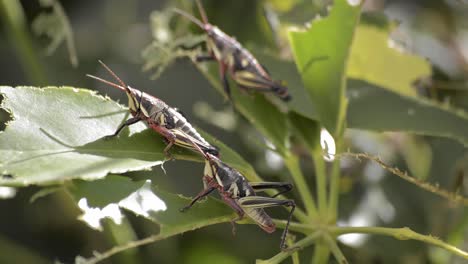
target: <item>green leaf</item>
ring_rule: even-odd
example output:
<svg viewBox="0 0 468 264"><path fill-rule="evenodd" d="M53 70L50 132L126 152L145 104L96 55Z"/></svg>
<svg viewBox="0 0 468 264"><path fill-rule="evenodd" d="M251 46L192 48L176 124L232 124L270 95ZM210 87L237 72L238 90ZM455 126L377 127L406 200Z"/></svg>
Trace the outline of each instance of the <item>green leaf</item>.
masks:
<svg viewBox="0 0 468 264"><path fill-rule="evenodd" d="M352 80L348 82L349 104L347 115L348 119L348 127L382 132L389 131L398 131L414 133L424 135L446 137L457 140L468 147L468 114L461 110L456 110L447 106L441 105L427 99L407 96L360 81Z"/></svg>
<svg viewBox="0 0 468 264"><path fill-rule="evenodd" d="M251 122L253 126L261 132L277 149L278 153L286 153L289 146L289 134L286 114L284 112L280 111L276 104L268 100L271 98L272 101L276 100L272 94L267 94L257 93L247 94L240 91L240 90L234 82L230 81L230 85L232 98L232 102L237 110L246 118ZM211 84L216 89L226 97L218 73L217 65L206 65L196 64L197 68L201 71ZM281 106L282 102L276 102Z"/></svg>
<svg viewBox="0 0 468 264"><path fill-rule="evenodd" d="M320 127L319 123L291 111L288 116L291 123L297 135L302 141L306 143L309 149L315 149L319 147L320 135Z"/></svg>
<svg viewBox="0 0 468 264"><path fill-rule="evenodd" d="M319 120L331 134L335 135L339 130L343 121L346 108L346 100L344 96L345 88L345 73L348 56L353 39L354 31L359 19L360 11L360 5L352 6L345 0L336 0L333 7L330 12L329 16L321 20L312 21L312 25L305 31L289 30L289 38L297 67L302 77L303 82L307 91L308 91L318 116Z"/></svg>
<svg viewBox="0 0 468 264"><path fill-rule="evenodd" d="M161 136L149 129L141 122L123 130L119 137L105 141L103 137L114 133L117 127L128 118L129 112L120 105L89 90L78 89L69 87L50 87L42 89L30 87L0 87L0 92L5 98L2 103L2 107L12 114L12 120L8 124L4 132L0 133L0 173L4 175L9 174L13 176L0 178L0 185L23 186L33 184L42 185L55 184L71 179L79 178L89 180L101 178L110 173L123 173L129 171L148 169L163 162L165 158L163 151L166 145ZM205 133L201 132L210 142L219 147L224 161L239 170L250 180L260 180L254 170L243 158L223 144ZM188 150L175 146L170 151L174 158L187 160L202 161L202 157Z"/></svg>
<svg viewBox="0 0 468 264"><path fill-rule="evenodd" d="M0 185L26 186L32 184L52 184L74 178L94 179L103 177L110 172L120 173L128 171L145 169L162 163L164 156L160 153L154 151L162 146L158 138L146 137L146 141L142 142L128 136L121 136L117 141L99 141L103 136L112 134L121 122L127 118L128 113L122 106L89 90L76 89L69 87L50 87L42 89L30 87L0 87L0 92L5 98L2 103L2 107L11 113L13 120L8 123L5 131L0 134L0 173L5 174L10 174L14 177L10 179L4 178L0 179ZM141 123L130 127L131 134L144 130L145 126ZM146 157L144 159L133 158L135 154Z"/></svg>
<svg viewBox="0 0 468 264"><path fill-rule="evenodd" d="M191 199L166 192L157 188L148 181L133 181L129 178L120 176L111 175L103 179L91 182L85 181L74 181L69 190L73 197L77 202L85 197L89 207L102 209L110 204L114 204L131 211L160 225L161 230L160 235L174 235L206 226L231 220L234 216L234 211L220 201L210 198L196 204L189 210L185 212L180 212L179 209L187 205ZM157 201L150 204L147 201ZM123 202L124 199L128 201Z"/></svg>
<svg viewBox="0 0 468 264"><path fill-rule="evenodd" d="M347 76L351 78L364 80L370 83L407 95L416 95L416 90L410 86L413 82L422 76L429 76L431 73L431 66L424 58L409 54L405 54L398 50L390 47L389 43L389 30L375 27L370 25L361 24L357 29L350 56L347 71Z"/></svg>

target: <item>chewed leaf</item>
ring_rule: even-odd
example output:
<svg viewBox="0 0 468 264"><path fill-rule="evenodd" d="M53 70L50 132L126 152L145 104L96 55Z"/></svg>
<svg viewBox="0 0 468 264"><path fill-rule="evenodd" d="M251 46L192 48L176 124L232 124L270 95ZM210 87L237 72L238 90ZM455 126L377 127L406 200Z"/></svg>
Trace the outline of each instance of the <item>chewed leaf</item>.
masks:
<svg viewBox="0 0 468 264"><path fill-rule="evenodd" d="M127 112L122 106L91 91L65 87L50 87L42 89L29 87L0 87L0 93L4 95L2 107L11 113L13 119L8 124L4 132L0 134L0 172L11 177L1 177L0 185L23 186L33 184L53 184L74 178L93 179L104 177L110 172L119 173L132 170L139 170L159 164L164 161L164 156L159 150L164 145L158 137L144 136L137 134L145 129L144 124L136 124L130 128L131 136L122 136L117 140L103 141L102 137L113 133L120 123L127 118Z"/></svg>
<svg viewBox="0 0 468 264"><path fill-rule="evenodd" d="M361 10L360 5L352 5L350 1L342 0L335 0L332 8L328 17L320 20L314 20L309 28L302 30L295 30L293 29L289 31L289 38L297 67L301 75L305 87L316 110L318 119L324 127L334 135L340 130L345 114L346 107L345 88L345 76L347 61L353 39L355 28L359 20Z"/></svg>
<svg viewBox="0 0 468 264"><path fill-rule="evenodd" d="M390 46L389 31L367 25L361 25L357 27L355 40L352 47L347 70L347 76L356 79L360 79L387 89L406 95L415 95L415 90L410 86L414 81L421 77L429 76L431 72L431 67L428 61L421 57L414 55L404 53Z"/></svg>
<svg viewBox="0 0 468 264"><path fill-rule="evenodd" d="M12 115L4 132L0 133L0 185L9 186L43 185L56 184L72 179L83 179L90 180L102 178L108 174L147 169L163 163L166 158L163 151L166 146L161 136L149 129L141 122L124 129L116 139L104 140L104 136L113 134L119 125L128 118L128 110L120 105L89 90L66 87L49 87L41 89L30 87L0 87L0 93L5 97L1 106ZM224 160L254 180L258 177L250 165L237 154L226 146L219 143L220 151L225 155ZM201 157L193 152L174 146L170 151L173 157L179 159L202 161ZM210 143L217 140L204 133Z"/></svg>

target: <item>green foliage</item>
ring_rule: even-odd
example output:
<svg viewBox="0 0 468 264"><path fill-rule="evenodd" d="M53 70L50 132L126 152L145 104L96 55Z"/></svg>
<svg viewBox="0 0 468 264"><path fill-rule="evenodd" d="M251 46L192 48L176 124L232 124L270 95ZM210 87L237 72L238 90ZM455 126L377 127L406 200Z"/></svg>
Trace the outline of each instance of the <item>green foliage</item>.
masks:
<svg viewBox="0 0 468 264"><path fill-rule="evenodd" d="M289 36L292 49L294 53L295 61L305 86L316 109L319 119L323 126L329 130L332 135L338 135L345 117L346 104L345 93L345 76L347 61L353 39L355 27L359 20L360 12L360 6L350 6L346 0L338 0L335 4L329 15L326 19L313 21L311 26L306 30L290 31Z"/></svg>
<svg viewBox="0 0 468 264"><path fill-rule="evenodd" d="M389 30L363 24L356 28L356 34L352 47L346 74L351 78L364 80L380 87L386 88L401 94L415 96L416 90L412 87L412 83L419 78L431 75L431 69L429 63L423 58L410 54L392 47L389 37ZM393 46L397 45L393 42Z"/></svg>
<svg viewBox="0 0 468 264"><path fill-rule="evenodd" d="M233 216L233 211L218 200L210 198L203 202L198 203L190 210L186 212L180 212L179 209L184 207L190 202L190 198L185 198L178 195L172 194L159 189L153 185L149 185L149 190L167 205L167 209L154 210L149 210L149 214L141 216L158 224L161 229L159 235L170 236L217 223L229 221ZM135 182L126 177L110 175L104 179L93 181L75 181L67 187L77 202L82 198L86 198L89 207L96 207L101 209L110 204L117 203L131 195L144 186L146 182L142 181ZM140 199L140 207L144 201ZM132 211L131 206L128 210ZM137 210L133 212L139 213Z"/></svg>
<svg viewBox="0 0 468 264"><path fill-rule="evenodd" d="M73 179L83 179L90 180L102 178L109 173L122 173L128 171L149 169L166 161L163 151L166 145L160 136L140 123L130 126L128 133L125 128L117 138L107 140L102 138L114 133L118 126L129 117L128 111L118 104L89 90L66 87L48 87L44 88L22 87L13 88L2 86L0 91L5 97L1 106L13 115L5 131L1 133L0 168L2 174L9 174L14 177L0 179L0 184L9 186L46 185L61 183ZM251 166L236 153L204 132L205 137L219 147L223 153L225 162L237 168L252 180L260 180ZM189 160L201 161L201 158L187 150L175 146L170 151L174 158ZM36 111L32 112L24 105L34 105Z"/></svg>
<svg viewBox="0 0 468 264"><path fill-rule="evenodd" d="M466 112L419 97L417 98L400 94L390 90L378 87L362 81L353 80L349 82L348 91L349 95L348 120L348 127L382 132L387 131L402 131L425 135L447 137L457 140L467 146L468 120L468 116Z"/></svg>
<svg viewBox="0 0 468 264"><path fill-rule="evenodd" d="M68 87L50 87L42 89L29 87L1 87L0 92L5 98L2 103L2 107L12 114L12 119L0 138L1 151L0 162L2 174L12 174L12 178L1 178L1 185L18 186L55 184L76 178L92 180L102 178L110 172L121 173L127 171L146 169L163 162L165 156L160 152L155 152L154 149L161 149L164 145L158 137L151 138L152 134L147 134L146 139L141 134L137 134L133 137L122 135L119 140L102 141L103 136L112 134L121 122L127 118L128 114L125 109L110 100L95 94L95 92ZM131 135L143 130L144 126L139 124L131 127ZM30 108L24 106L34 106L34 112Z"/></svg>
<svg viewBox="0 0 468 264"><path fill-rule="evenodd" d="M405 227L396 229L380 227L338 227L336 223L341 182L340 162L336 160L329 166L325 163L320 145L320 132L322 125L333 134L338 150L338 158L347 155L342 152L348 146L344 133L346 128L350 128L382 132L395 131L453 139L466 146L468 142L468 115L462 110L417 96L412 87L414 80L430 75L430 64L423 59L388 46L389 30L386 26L376 27L370 24L359 24L362 3L355 5L349 4L357 1L336 0L327 17L313 20L308 28L296 28L287 30L294 61L284 58L285 51L281 50L281 57L274 51L257 47L250 50L276 79L283 79L290 89L293 100L285 104L272 94L240 91L235 83L230 82L233 109L241 115L259 132L262 143L280 155L295 187L297 206L290 229L301 234L298 239L288 237L289 250L257 263L278 263L295 254L294 263L298 262L305 248L315 245L312 263L328 263L331 255L340 263L347 263L346 254L342 252L336 240L337 236L350 233L367 233L421 241L467 259L468 253L429 235L421 235ZM77 204L84 197L90 207L102 209L111 204L130 211L156 225L158 231L150 237L118 245L111 249L88 259L77 257L76 263L96 263L122 251L210 225L229 221L236 217L235 212L220 200L211 198L196 204L191 210L183 213L178 210L189 203L190 199L158 187L160 179L138 180L120 175L128 172L150 170L153 166L163 165L167 159L163 152L166 145L161 136L144 126L141 122L123 130L119 137L106 140L104 136L112 134L120 124L129 118L128 110L119 104L90 90L67 87L18 87L0 86L1 108L9 113L11 118L0 137L0 186L53 186L41 190L35 198L60 190L65 190ZM178 58L189 58L208 81L223 97L227 98L221 84L217 63L201 64L193 59L204 48L186 49L206 40L206 36L189 34L190 23L184 19L178 20L169 9L153 12L151 18L153 42L142 52L144 70L155 72L152 78L157 78ZM350 152L347 156L372 160L385 170L396 175L422 189L463 205L468 201L462 194L456 194L428 182L433 156L429 145L416 137L403 142L402 153L414 177L374 156ZM71 29L61 7L54 0L43 0L42 7L52 7L52 14L40 14L32 25L35 32L53 38L48 50L52 52L64 40L68 43L73 63L74 52ZM251 182L263 181L250 163L228 146L201 130L203 137L220 149L222 160L238 170ZM136 196L136 204L143 207L142 189L161 199L167 208L147 210L143 213L121 202L129 197ZM191 151L175 146L169 151L174 159L202 162L203 158ZM284 12L293 10L298 1L270 1L275 9ZM256 16L245 21L257 21L256 30L264 29ZM129 235L119 237L128 240L133 239L134 230L126 230ZM287 223L283 220L274 220L279 228L284 228ZM306 175L303 167L313 167L314 174ZM260 3L256 3L252 14L260 13ZM247 31L244 38L255 39L251 31ZM311 179L315 180L316 191L311 191ZM202 170L191 173L201 179ZM131 224L126 227L110 231L131 229ZM266 36L262 30L259 39ZM458 226L466 226L466 220Z"/></svg>
<svg viewBox="0 0 468 264"><path fill-rule="evenodd" d="M74 36L68 18L58 0L39 0L41 7L46 8L52 8L52 12L48 13L44 12L38 15L34 20L32 24L32 28L35 34L39 35L44 35L50 38L50 43L46 49L46 54L51 55L58 47L63 42L65 42L69 53L70 62L74 67L78 67L78 59L74 42Z"/></svg>

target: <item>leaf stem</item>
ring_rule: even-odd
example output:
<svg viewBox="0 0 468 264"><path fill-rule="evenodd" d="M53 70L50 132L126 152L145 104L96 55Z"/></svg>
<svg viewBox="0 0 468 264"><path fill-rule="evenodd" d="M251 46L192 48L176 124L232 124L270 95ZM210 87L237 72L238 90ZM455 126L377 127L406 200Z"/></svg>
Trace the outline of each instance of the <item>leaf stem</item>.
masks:
<svg viewBox="0 0 468 264"><path fill-rule="evenodd" d="M468 258L468 252L464 251L437 238L430 235L423 235L416 232L407 227L399 228L373 227L330 227L329 230L332 234L339 235L354 233L361 233L383 235L390 236L400 240L409 240L409 239L421 241L444 249L467 260Z"/></svg>
<svg viewBox="0 0 468 264"><path fill-rule="evenodd" d="M315 170L317 185L317 190L318 208L321 219L326 219L327 209L327 182L326 175L325 162L322 155L322 150L319 148L317 148L309 151L313 160L315 166Z"/></svg>
<svg viewBox="0 0 468 264"><path fill-rule="evenodd" d="M379 157L370 155L366 153L352 153L349 152L345 153L339 154L339 156L349 156L358 159L364 158L373 161L377 163L384 169L408 182L414 184L422 189L435 194L448 200L459 205L468 206L468 198L453 192L450 192L437 186L425 181L420 180L414 177L409 175L406 171L402 171L396 167L393 167L387 164L383 161Z"/></svg>
<svg viewBox="0 0 468 264"><path fill-rule="evenodd" d="M303 224L295 222L290 222L290 224L289 229L307 235L317 230L319 229L315 227L310 224ZM282 228L284 229L287 223L287 221L286 220L282 220L274 219L274 223L278 226L276 227ZM252 224L256 224L253 222L252 220Z"/></svg>
<svg viewBox="0 0 468 264"><path fill-rule="evenodd" d="M338 159L334 159L336 160L332 163L331 171L330 188L329 197L329 201L328 208L329 212L328 216L329 218L327 222L330 223L335 223L337 218L338 210L339 191L340 171L340 162ZM341 152L342 145L340 141L341 140L336 140L337 153Z"/></svg>
<svg viewBox="0 0 468 264"><path fill-rule="evenodd" d="M65 40L66 44L69 54L70 61L73 67L77 67L79 63L75 45L74 40L73 30L72 29L68 18L62 6L59 1L53 1L53 8L56 14L60 19L64 27Z"/></svg>
<svg viewBox="0 0 468 264"><path fill-rule="evenodd" d="M321 238L317 240L315 244L315 248L313 257L311 263L314 264L327 264L329 259L330 251L327 244L323 241L323 237L319 237Z"/></svg>
<svg viewBox="0 0 468 264"><path fill-rule="evenodd" d="M330 234L325 234L324 237L324 239L326 243L334 256L337 262L338 263L343 264L347 264L349 263L344 255L338 246L335 239L330 236Z"/></svg>
<svg viewBox="0 0 468 264"><path fill-rule="evenodd" d="M292 245L290 250L283 251L279 253L271 258L267 260L258 260L257 259L256 264L274 264L282 262L285 259L291 255L295 252L299 250L301 250L308 246L309 246L314 243L314 241L322 235L322 231L316 231L311 234L307 236L293 245Z"/></svg>
<svg viewBox="0 0 468 264"><path fill-rule="evenodd" d="M87 259L81 258L83 257L78 257L75 259L75 263L84 264L94 264L106 259L118 253L134 248L156 242L165 239L175 234L169 234L167 233L163 235L153 235L146 238L140 240L132 241L126 244L117 246L107 251L100 253L94 252L95 256L91 258Z"/></svg>
<svg viewBox="0 0 468 264"><path fill-rule="evenodd" d="M308 215L314 218L318 216L316 207L315 202L309 187L308 187L304 176L300 168L299 159L298 157L291 154L286 154L284 160L286 166L290 172L293 180L295 188L297 189L300 195L305 207L305 209Z"/></svg>

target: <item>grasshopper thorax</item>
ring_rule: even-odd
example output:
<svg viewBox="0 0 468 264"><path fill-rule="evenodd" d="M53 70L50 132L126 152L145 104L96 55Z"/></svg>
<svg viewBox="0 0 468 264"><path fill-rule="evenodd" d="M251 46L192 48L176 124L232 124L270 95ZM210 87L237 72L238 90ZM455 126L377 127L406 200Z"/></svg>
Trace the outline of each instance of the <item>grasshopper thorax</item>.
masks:
<svg viewBox="0 0 468 264"><path fill-rule="evenodd" d="M167 104L153 96L136 89L132 88L128 86L129 90L127 92L129 109L133 116L138 115L144 118L150 118L156 113L158 113L168 107Z"/></svg>

